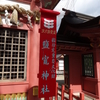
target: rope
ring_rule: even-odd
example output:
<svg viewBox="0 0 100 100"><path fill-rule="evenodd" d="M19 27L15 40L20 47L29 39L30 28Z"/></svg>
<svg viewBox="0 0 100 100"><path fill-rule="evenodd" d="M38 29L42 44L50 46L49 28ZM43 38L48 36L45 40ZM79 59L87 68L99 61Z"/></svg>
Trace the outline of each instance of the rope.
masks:
<svg viewBox="0 0 100 100"><path fill-rule="evenodd" d="M3 12L4 11L5 13L5 10L9 11L13 11L15 9L24 16L30 15L28 16L33 17L35 18L36 21L36 19L40 20L40 12L38 11L25 10L25 9L21 7L20 8L18 4L14 5L0 5L0 11Z"/></svg>

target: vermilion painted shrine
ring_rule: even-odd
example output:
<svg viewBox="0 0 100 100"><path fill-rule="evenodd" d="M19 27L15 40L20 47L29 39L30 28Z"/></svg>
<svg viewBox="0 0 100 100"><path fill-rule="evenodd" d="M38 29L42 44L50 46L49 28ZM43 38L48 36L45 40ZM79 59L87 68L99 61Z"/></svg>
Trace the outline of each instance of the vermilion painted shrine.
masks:
<svg viewBox="0 0 100 100"><path fill-rule="evenodd" d="M100 86L99 82L100 78L100 72L99 74L100 68L100 56L99 58L100 52L100 26L100 18L99 16L95 18L90 16L89 16L74 12L63 9L65 11L65 15L62 19L62 21L59 29L57 35L57 53L62 54L66 54L66 56L64 58L65 84L66 89L72 88L74 92L79 92L83 91L83 93L87 94L97 99L98 100L100 99Z"/></svg>
<svg viewBox="0 0 100 100"><path fill-rule="evenodd" d="M15 0L17 4L19 2L24 3L29 5L31 10L26 10L23 8L19 8L18 4L14 6L8 5L2 6L0 3L0 12L4 12L0 14L0 98L1 100L8 99L16 99L14 98L20 99L27 100L25 99L32 100L39 100L38 93L38 79L39 69L40 39L40 32L39 34L40 25L39 20L40 22L40 15L39 11L42 6L43 2L42 2L38 0ZM100 100L100 17L93 17L75 12L64 9L62 10L65 11L65 15L62 19L59 30L58 31L56 36L57 40L56 43L57 47L56 52L57 50L57 54L61 54L64 55L64 85L67 92L71 89L72 89L74 93L79 93L81 92L94 98L97 100ZM59 1L60 0L49 0L49 2L47 2L43 6L44 7L49 9L53 9L55 6ZM17 19L19 23L14 23L8 22L9 17L9 13L12 15L13 10L16 15L18 15ZM7 0L10 1L12 0Z"/></svg>

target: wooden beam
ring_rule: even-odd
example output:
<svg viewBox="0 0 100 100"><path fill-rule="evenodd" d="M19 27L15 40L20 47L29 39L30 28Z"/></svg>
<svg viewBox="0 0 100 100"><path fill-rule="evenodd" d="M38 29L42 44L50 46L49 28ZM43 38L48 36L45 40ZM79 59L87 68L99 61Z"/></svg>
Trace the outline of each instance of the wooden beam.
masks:
<svg viewBox="0 0 100 100"><path fill-rule="evenodd" d="M57 45L57 52L66 50L75 51L85 51L89 49L90 49L90 47L86 47L78 46L74 46L62 45Z"/></svg>
<svg viewBox="0 0 100 100"><path fill-rule="evenodd" d="M76 51L62 50L61 51L57 51L57 54L68 54L69 55L69 54L77 53L78 54L79 52ZM81 51L80 52L81 52Z"/></svg>
<svg viewBox="0 0 100 100"><path fill-rule="evenodd" d="M100 33L100 26L98 24L98 27L85 28L74 28L70 26L67 25L66 27L67 31L68 29L74 32L80 33L81 34L82 33L87 34L88 33L89 34Z"/></svg>

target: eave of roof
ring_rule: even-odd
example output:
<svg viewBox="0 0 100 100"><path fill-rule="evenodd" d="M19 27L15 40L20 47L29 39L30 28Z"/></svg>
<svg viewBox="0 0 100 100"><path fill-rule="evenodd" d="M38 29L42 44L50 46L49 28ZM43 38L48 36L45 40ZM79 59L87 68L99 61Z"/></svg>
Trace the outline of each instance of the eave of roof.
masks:
<svg viewBox="0 0 100 100"><path fill-rule="evenodd" d="M43 8L48 9L49 9L53 10L55 6L59 3L60 0L51 0L52 3L49 2L51 1L45 2L42 0L41 0ZM32 0L10 0L12 1L19 2L23 3L30 4ZM33 1L40 2L40 0L39 0L35 0Z"/></svg>
<svg viewBox="0 0 100 100"><path fill-rule="evenodd" d="M58 45L67 46L65 45L85 47L87 48L88 46L90 49L91 40L92 39L88 38L92 36L93 38L95 34L95 37L99 37L98 36L100 37L100 16L96 17L86 16L88 15L81 14L67 10L63 9L65 10L65 14L63 18L62 19L57 35L57 45L60 46Z"/></svg>
<svg viewBox="0 0 100 100"><path fill-rule="evenodd" d="M66 15L70 12L75 13L76 16L82 19L87 21L92 19L95 18L95 17L87 15L80 13L68 10L63 8L62 10L65 11L65 15Z"/></svg>
<svg viewBox="0 0 100 100"><path fill-rule="evenodd" d="M60 33L68 30L74 31L73 32L82 33L86 33L90 32L88 33L98 32L99 31L100 33L100 27L99 29L100 25L100 16L93 18L95 17L90 17L90 19L88 15L88 17L85 15L78 14L75 12L70 11L66 11L66 13L64 17L62 19L60 27L58 31L58 34L62 34ZM82 19L84 16L84 20Z"/></svg>

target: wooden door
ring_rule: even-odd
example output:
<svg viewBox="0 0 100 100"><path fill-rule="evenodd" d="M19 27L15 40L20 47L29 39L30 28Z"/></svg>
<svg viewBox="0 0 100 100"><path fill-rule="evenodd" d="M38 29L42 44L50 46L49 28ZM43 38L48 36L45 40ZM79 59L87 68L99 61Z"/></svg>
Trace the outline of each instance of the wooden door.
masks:
<svg viewBox="0 0 100 100"><path fill-rule="evenodd" d="M65 56L64 57L64 75L65 87L66 90L69 90L69 56L67 55Z"/></svg>

